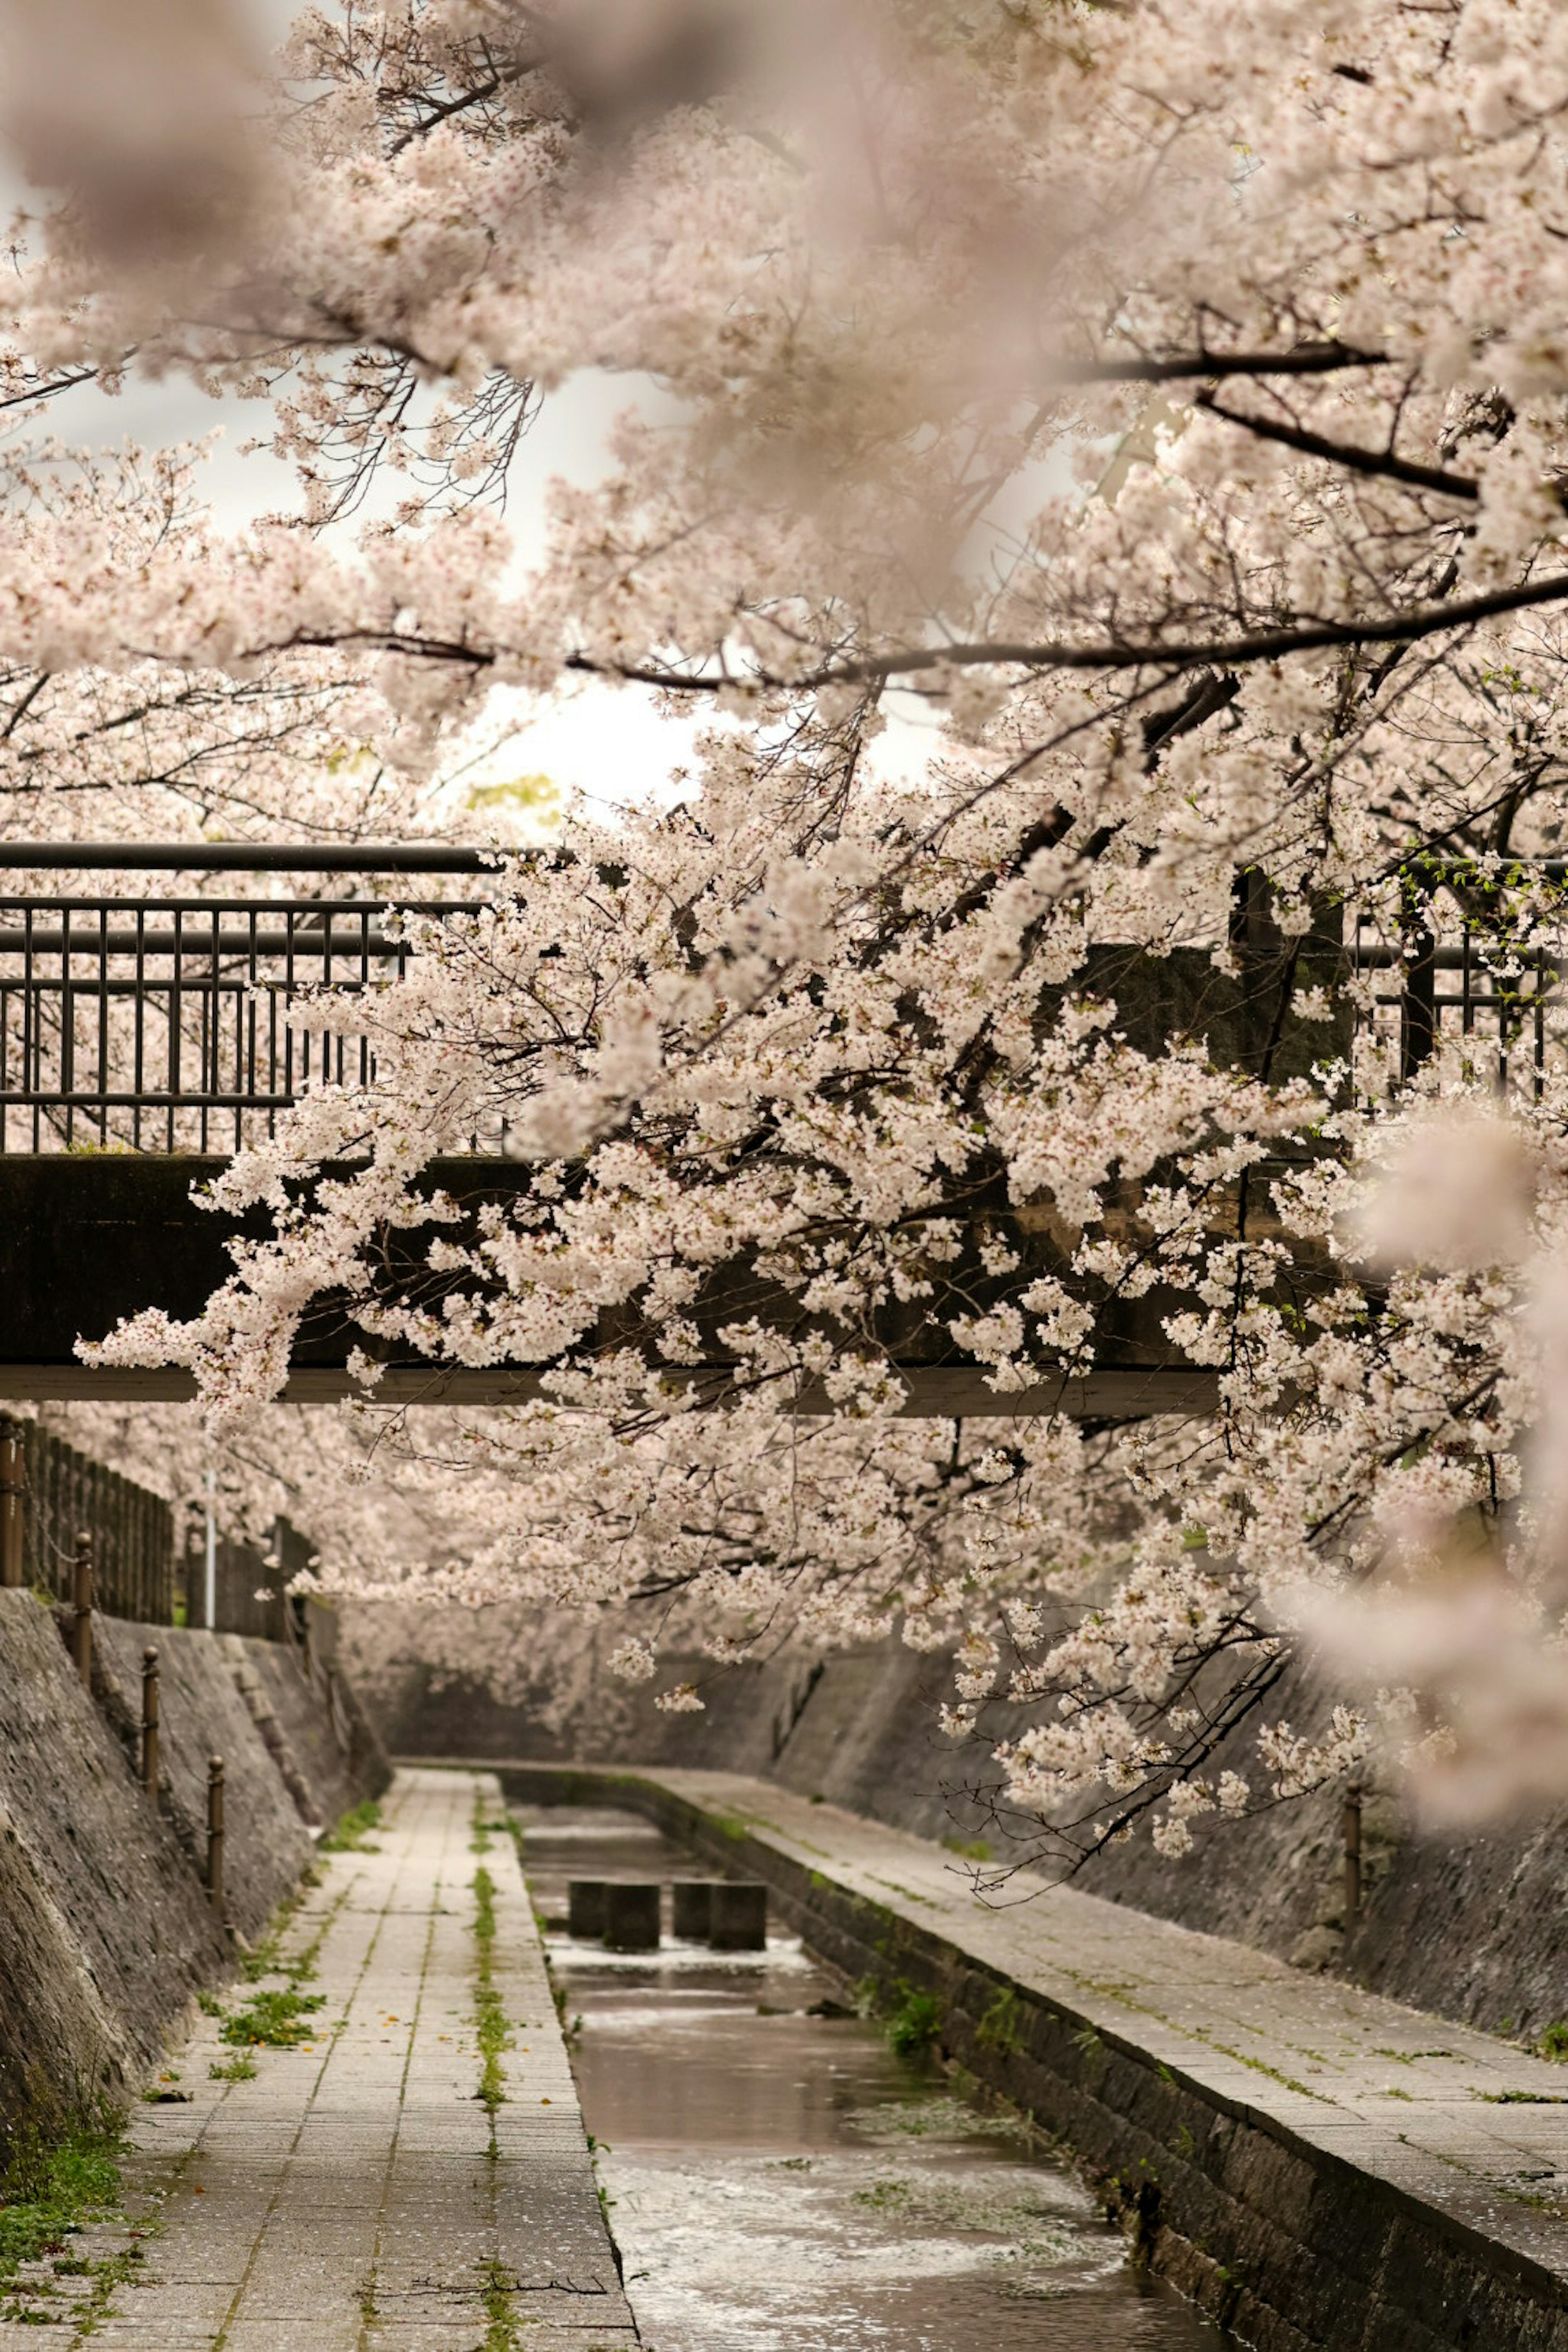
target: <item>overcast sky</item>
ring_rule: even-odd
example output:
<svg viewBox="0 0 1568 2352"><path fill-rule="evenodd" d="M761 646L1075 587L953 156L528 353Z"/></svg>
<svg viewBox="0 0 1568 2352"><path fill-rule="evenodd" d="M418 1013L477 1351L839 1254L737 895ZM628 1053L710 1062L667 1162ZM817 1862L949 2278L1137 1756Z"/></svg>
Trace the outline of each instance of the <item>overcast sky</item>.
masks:
<svg viewBox="0 0 1568 2352"><path fill-rule="evenodd" d="M296 509L299 496L291 469L264 451L243 454L243 444L268 434L267 403L210 399L177 375L153 382L132 376L115 398L86 384L60 399L50 411L50 428L76 446L108 447L129 440L144 446L169 446L215 438L199 482L222 530L237 533L261 514ZM522 723L523 734L497 773L543 772L563 787L615 805L670 793L671 771L690 759L697 724L658 719L646 691L583 682L543 703L510 697L506 714ZM507 519L521 571L531 569L542 554L549 484L555 476L583 486L601 478L608 464L608 434L616 416L631 404L657 413L659 394L638 380L584 374L570 380L547 400L521 446L509 485ZM259 49L279 38L296 11L296 0L229 0L255 26ZM880 763L907 769L920 764L929 731L910 702L914 726L898 721ZM0 145L0 210L27 194Z"/></svg>

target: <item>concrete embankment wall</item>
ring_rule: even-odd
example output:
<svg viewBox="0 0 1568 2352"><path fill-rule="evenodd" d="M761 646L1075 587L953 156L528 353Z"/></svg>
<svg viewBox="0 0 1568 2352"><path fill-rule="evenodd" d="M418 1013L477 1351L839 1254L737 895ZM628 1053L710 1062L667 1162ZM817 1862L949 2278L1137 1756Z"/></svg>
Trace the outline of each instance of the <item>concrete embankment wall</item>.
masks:
<svg viewBox="0 0 1568 2352"><path fill-rule="evenodd" d="M510 1607L437 1612L381 1603L342 1612L343 1656L389 1749L399 1754L686 1767L755 1774L927 1837L989 1838L998 1854L1008 1850L963 1786L986 1775L984 1754L955 1748L940 1732L936 1710L952 1691L951 1661L888 1645L816 1661L795 1655L720 1672L699 1657L671 1659L658 1684L689 1675L707 1701L703 1714L661 1714L652 1704L653 1686L631 1688L608 1675L603 1662L619 1630ZM1142 1838L1099 1859L1079 1880L1086 1888L1202 1931L1235 1938L1464 2022L1532 2037L1568 2011L1568 1807L1517 1829L1466 1838L1414 1837L1390 1796L1369 1797L1363 1826L1368 1884L1361 1921L1344 1934L1339 1798L1319 1797L1276 1808L1247 1822L1199 1824L1200 1853L1169 1864ZM1326 1698L1300 1675L1281 1685L1272 1710L1306 1733L1327 1715ZM1261 1782L1249 1733L1241 1733L1215 1760Z"/></svg>
<svg viewBox="0 0 1568 2352"><path fill-rule="evenodd" d="M234 1948L204 1888L207 1759L221 1755L226 1765L227 1916L238 1936L252 1938L310 1859L310 1828L384 1785L388 1772L378 1745L344 1699L276 1644L96 1618L92 1692L84 1689L62 1638L62 1614L26 1591L0 1591L0 2168L18 2131L50 2131L124 2096L176 2032L195 1992L232 1969ZM155 1807L137 1778L142 1656L149 1644L160 1652L163 1774Z"/></svg>

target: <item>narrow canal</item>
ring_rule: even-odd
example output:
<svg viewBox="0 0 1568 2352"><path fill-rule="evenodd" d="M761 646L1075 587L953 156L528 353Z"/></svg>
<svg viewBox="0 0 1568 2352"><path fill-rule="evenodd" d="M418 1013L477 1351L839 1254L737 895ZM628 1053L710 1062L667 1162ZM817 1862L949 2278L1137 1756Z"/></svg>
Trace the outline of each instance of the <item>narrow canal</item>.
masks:
<svg viewBox="0 0 1568 2352"><path fill-rule="evenodd" d="M1127 2261L1125 2246L1071 2174L1005 2123L958 2097L934 2061L898 2057L879 2027L846 2011L844 1986L775 1927L763 1952L726 1955L668 1938L657 1955L616 1954L566 1935L569 1879L668 1881L711 1873L634 1815L521 1806L524 1864L573 2034L574 2065L634 2310L649 2352L1216 2352L1228 2340Z"/></svg>

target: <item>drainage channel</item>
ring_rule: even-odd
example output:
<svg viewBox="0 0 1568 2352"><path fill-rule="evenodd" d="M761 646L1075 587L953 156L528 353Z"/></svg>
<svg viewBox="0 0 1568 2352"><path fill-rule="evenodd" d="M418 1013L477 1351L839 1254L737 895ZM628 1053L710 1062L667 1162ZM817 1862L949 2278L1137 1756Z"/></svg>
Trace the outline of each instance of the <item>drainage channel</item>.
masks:
<svg viewBox="0 0 1568 2352"><path fill-rule="evenodd" d="M568 1881L671 1882L712 1872L637 1816L594 1809L518 1806L525 1870L569 2023L574 2075L647 2352L1217 2352L1229 2340L1135 2266L1079 2180L1007 2123L960 2097L931 2055L897 2055L882 2030L847 2010L844 1987L792 1937L771 1929L765 1951L725 1953L671 1938L668 1891L658 1953L616 1953L567 1934Z"/></svg>

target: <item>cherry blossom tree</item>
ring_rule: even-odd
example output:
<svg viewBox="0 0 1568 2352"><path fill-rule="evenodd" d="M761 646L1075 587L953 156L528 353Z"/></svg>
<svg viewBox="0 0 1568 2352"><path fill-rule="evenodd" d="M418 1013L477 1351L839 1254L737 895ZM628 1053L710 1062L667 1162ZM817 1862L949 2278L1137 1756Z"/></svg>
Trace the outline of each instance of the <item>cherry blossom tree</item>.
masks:
<svg viewBox="0 0 1568 2352"><path fill-rule="evenodd" d="M274 447L300 467L304 509L229 545L23 511L5 524L0 658L89 702L137 679L181 739L195 679L263 699L274 774L315 759L320 696L351 696L355 732L412 791L498 695L544 697L584 677L708 719L679 806L570 811L552 851L502 866L489 910L415 929L408 973L376 1000L376 1083L311 1098L215 1188L275 1220L194 1326L145 1316L106 1345L106 1360L192 1364L215 1428L235 1430L279 1391L300 1316L346 1297L363 1338L365 1440L420 1493L460 1496L476 1535L432 1593L578 1600L626 1612L625 1670L650 1674L672 1609L721 1663L794 1633L959 1646L952 1730L994 1747L1001 1802L1072 1856L1146 1823L1177 1854L1194 1824L1354 1769L1381 1735L1454 1807L1516 1796L1519 1718L1555 1725L1563 1604L1555 1427L1562 1260L1564 1065L1553 1013L1563 847L1568 26L1548 1L985 1L770 10L758 0L406 0L305 11L270 74L252 80L213 0L168 0L167 77L206 76L204 133L153 153L22 76L12 124L40 177L58 183L17 268L9 366L27 416L81 372L172 371L273 400ZM591 372L626 377L629 405L601 481L556 492L536 561L513 548L504 511L534 415ZM1089 1423L1044 1404L1133 1329L1213 1380L1202 1418ZM537 1369L535 1402L439 1424L375 1405L384 1358ZM1300 1737L1268 1706L1301 1633L1363 1658L1394 1696L1344 1705L1326 1738ZM419 1180L433 1159L479 1131L520 1164L513 1198L466 1221ZM902 1365L924 1348L979 1368L993 1402L955 1421L911 1417ZM1433 1018L1429 978L1450 950L1483 978L1453 1024ZM212 136L215 58L239 80L244 138ZM1371 940L1412 975L1403 1019L1363 955ZM112 55L116 12L76 0ZM1256 1768L1217 1766L1254 1727Z"/></svg>

